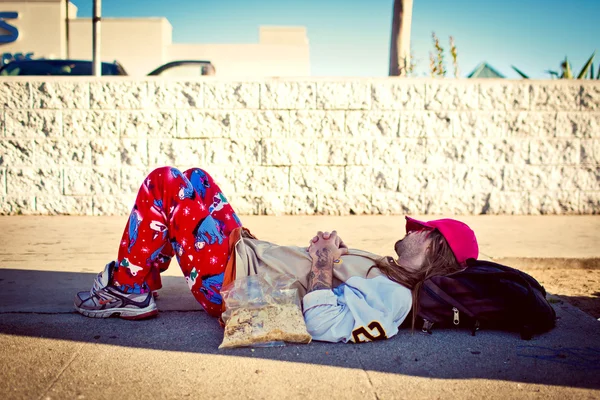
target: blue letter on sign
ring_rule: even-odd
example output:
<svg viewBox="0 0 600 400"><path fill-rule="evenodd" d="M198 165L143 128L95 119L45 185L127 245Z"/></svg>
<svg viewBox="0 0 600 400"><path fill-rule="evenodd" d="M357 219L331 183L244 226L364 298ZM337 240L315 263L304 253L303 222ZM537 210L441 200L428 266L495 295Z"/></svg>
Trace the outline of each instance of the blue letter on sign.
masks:
<svg viewBox="0 0 600 400"><path fill-rule="evenodd" d="M0 35L0 43L10 43L16 41L19 35L18 29L4 21L6 19L14 19L18 18L18 12L0 12L0 28L8 32L7 34Z"/></svg>

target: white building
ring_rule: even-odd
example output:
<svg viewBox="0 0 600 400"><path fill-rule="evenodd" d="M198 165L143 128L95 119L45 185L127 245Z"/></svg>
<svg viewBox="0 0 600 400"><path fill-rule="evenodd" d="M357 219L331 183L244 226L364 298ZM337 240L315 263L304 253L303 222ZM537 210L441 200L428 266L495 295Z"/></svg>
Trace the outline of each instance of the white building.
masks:
<svg viewBox="0 0 600 400"><path fill-rule="evenodd" d="M306 76L310 74L309 55L309 44L305 27L260 27L259 44L178 44L172 42L172 26L166 18L101 18L101 57L103 61L118 61L130 75L141 76L170 61L181 60L209 60L215 66L218 76L244 76L255 77L278 76ZM63 58L92 60L92 22L90 18L77 18L77 7L66 0L0 0L0 52L4 60L21 57L32 58Z"/></svg>

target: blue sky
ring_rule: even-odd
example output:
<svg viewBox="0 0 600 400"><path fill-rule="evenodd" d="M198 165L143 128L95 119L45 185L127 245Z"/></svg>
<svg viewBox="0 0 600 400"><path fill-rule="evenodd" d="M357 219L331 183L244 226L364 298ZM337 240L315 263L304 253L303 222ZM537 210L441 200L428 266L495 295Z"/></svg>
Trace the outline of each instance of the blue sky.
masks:
<svg viewBox="0 0 600 400"><path fill-rule="evenodd" d="M295 25L306 26L310 43L311 70L312 76L387 76L393 0L133 0L103 0L103 17L135 17L162 16L168 18L173 27L173 42L178 43L254 43L258 41L258 26L263 25ZM470 72L482 61L486 61L509 78L519 77L509 68L513 64L534 78L546 78L545 69L558 69L561 61L567 54L577 73L595 49L599 51L595 65L600 65L600 0L505 0L501 1L479 0L414 0L411 42L419 76L428 74L429 68L428 54L433 49L430 32L435 31L447 50L449 34L454 36L458 50L459 66L463 76ZM91 0L71 0L79 9L78 15L82 17L91 16Z"/></svg>

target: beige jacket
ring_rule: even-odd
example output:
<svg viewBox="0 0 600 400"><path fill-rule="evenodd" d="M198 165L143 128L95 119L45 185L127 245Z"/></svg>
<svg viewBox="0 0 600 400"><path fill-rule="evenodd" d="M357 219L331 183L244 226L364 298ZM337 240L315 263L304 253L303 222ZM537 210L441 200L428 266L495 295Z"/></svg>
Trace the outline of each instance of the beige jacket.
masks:
<svg viewBox="0 0 600 400"><path fill-rule="evenodd" d="M261 271L265 270L294 275L298 280L299 284L298 288L301 299L305 296L308 284L307 277L311 269L312 259L305 247L289 246L281 246L253 238L248 231L242 231L240 236L235 239L234 247L235 261L235 277L254 275ZM382 274L377 268L369 270L379 256L365 251L350 249L348 255L344 255L334 266L334 287L354 276L366 278L373 278Z"/></svg>

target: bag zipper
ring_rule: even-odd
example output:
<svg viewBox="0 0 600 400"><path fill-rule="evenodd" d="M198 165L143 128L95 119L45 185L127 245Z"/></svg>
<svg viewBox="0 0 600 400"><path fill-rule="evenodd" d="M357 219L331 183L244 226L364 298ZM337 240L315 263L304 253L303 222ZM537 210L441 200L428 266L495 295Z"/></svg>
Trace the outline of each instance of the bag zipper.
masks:
<svg viewBox="0 0 600 400"><path fill-rule="evenodd" d="M455 307L452 308L454 315L453 321L454 325L459 325L460 321L459 320L459 310Z"/></svg>

